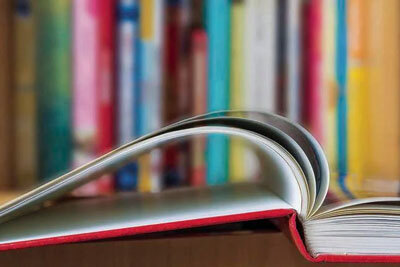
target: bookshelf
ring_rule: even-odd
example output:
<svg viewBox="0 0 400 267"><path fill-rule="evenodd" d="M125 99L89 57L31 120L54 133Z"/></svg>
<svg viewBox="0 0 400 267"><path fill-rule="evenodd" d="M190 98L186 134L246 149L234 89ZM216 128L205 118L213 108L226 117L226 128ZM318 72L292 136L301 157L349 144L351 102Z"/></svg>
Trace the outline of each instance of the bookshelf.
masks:
<svg viewBox="0 0 400 267"><path fill-rule="evenodd" d="M137 6L119 4L117 0L103 0L99 17L88 6L102 0L42 0L38 23L45 26L49 21L65 34L54 41L51 52L46 51L47 39L34 39L32 19L38 17L30 0L17 1L20 5L13 6L11 0L0 3L2 46L7 53L2 53L0 60L0 145L5 148L0 153L0 204L21 194L19 189L42 183L41 179L77 166L141 135L179 119L217 109L258 109L282 114L304 125L323 145L332 167L332 189L338 200L353 197L398 195L400 171L397 165L400 161L399 42L400 16L394 11L400 8L397 1L318 0L244 1L192 1L193 5L175 5L177 1L148 0L137 1L146 16L139 16ZM189 261L199 265L264 266L284 258L286 266L309 266L290 245L283 235L278 233L265 233L147 240L103 241L0 253L0 261L23 263L28 256L36 264L42 260L49 264L57 260L70 263L80 257L86 262L106 262L110 264L130 264L134 258L148 265L182 266ZM203 139L196 143L196 163L176 160L170 162L164 158L187 158L189 144L173 146L161 155L164 172L173 173L177 170L193 168L193 173L202 175L188 180L201 184L207 183L204 152L207 147ZM105 179L82 190L83 195L88 192L109 193L113 191L110 181L116 181L116 190L140 190L138 184L150 191L151 182L141 182L135 163L115 175L114 179ZM216 162L211 173L220 173L226 183L229 165L241 166L237 173L243 173L244 158L240 153L228 154L227 150L242 151L239 144L224 141L221 147L217 145L210 162ZM136 41L142 45L142 62L122 62L121 57L130 58L135 52ZM136 96L141 101L156 99L145 103L148 110L139 110L133 100ZM37 29L41 36L54 37L54 32L44 26ZM100 103L93 101L100 93L99 88L106 90L107 101ZM60 109L49 115L46 102L57 102ZM167 186L179 184L179 176L169 176ZM119 255L121 262L112 257L110 262L95 255ZM49 133L46 127L49 117L57 130ZM209 56L224 64L214 66L208 65ZM153 68L154 72L140 78L138 73ZM143 164L144 174L150 170L148 158ZM223 10L223 23L219 23L217 11ZM347 178L347 183L337 183L338 176ZM73 105L83 99L88 102L78 107ZM203 3L216 7L204 11ZM191 256L178 255L178 251L187 251ZM218 86L217 76L223 78L223 84ZM37 63L33 60L35 52L39 55ZM53 100L45 96L54 91ZM199 256L193 251L208 251ZM228 246L233 246L235 253L230 253ZM290 257L279 253L288 250ZM237 244L245 244L248 248L239 248ZM39 113L47 114L48 118L39 117ZM164 35L162 41L160 32L173 33ZM26 43L32 44L29 51L25 47ZM38 99L33 95L39 87ZM373 23L376 16L382 23ZM152 258L153 252L162 256ZM33 113L36 103L39 112ZM263 246L273 249L265 252Z"/></svg>

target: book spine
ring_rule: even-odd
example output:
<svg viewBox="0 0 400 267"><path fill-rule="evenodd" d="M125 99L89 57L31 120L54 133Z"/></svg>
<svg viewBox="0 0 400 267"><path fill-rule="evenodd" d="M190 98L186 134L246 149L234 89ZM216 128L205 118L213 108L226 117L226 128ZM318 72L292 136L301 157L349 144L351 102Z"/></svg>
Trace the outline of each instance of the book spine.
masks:
<svg viewBox="0 0 400 267"><path fill-rule="evenodd" d="M338 155L338 179L339 185L344 193L349 196L352 197L352 196L347 187L345 179L348 173L348 169L347 160L348 156L347 133L347 122L348 118L347 111L347 41L347 25L346 21L347 17L347 12L345 0L338 0L336 3L336 39L335 48L336 52L335 67L335 76L338 89L337 103L337 125Z"/></svg>
<svg viewBox="0 0 400 267"><path fill-rule="evenodd" d="M138 133L141 135L151 132L161 127L161 52L162 42L163 0L140 0L140 59L139 82L140 86L139 101L139 110L138 114L139 120ZM150 151L150 153L139 158L139 173L138 190L143 192L152 191L159 191L161 188L160 169L161 171L161 151L158 149Z"/></svg>
<svg viewBox="0 0 400 267"><path fill-rule="evenodd" d="M189 73L189 26L190 8L189 1L185 0L178 1L174 0L168 0L166 5L165 18L165 39L163 48L164 54L164 123L169 124L179 120L190 115L190 100ZM188 153L188 142L184 141L166 147L163 153L164 182L166 187L181 185L185 182L184 180L188 175L189 160Z"/></svg>
<svg viewBox="0 0 400 267"><path fill-rule="evenodd" d="M337 9L335 1L324 1L322 7L323 11L322 30L322 68L321 79L323 115L324 124L323 135L324 136L322 145L326 154L330 168L331 179L330 182L330 191L337 197L343 199L345 196L338 183L338 171L337 162L338 155L337 151L338 147L337 132L337 125L336 121L337 115L337 84L335 76L335 63L336 53L335 49L336 31L336 15Z"/></svg>
<svg viewBox="0 0 400 267"><path fill-rule="evenodd" d="M231 40L230 49L231 47L230 56L231 60L230 77L230 109L243 110L245 103L244 96L245 92L244 83L244 36L245 6L244 1L233 1L231 8ZM233 182L239 182L245 180L245 147L244 140L239 138L231 138L230 141L229 166L229 179Z"/></svg>
<svg viewBox="0 0 400 267"><path fill-rule="evenodd" d="M276 2L276 21L275 25L276 29L276 45L275 50L276 56L274 64L276 65L276 82L275 111L277 113L286 116L288 107L286 106L287 88L287 71L286 67L287 49L286 45L287 41L286 29L288 24L287 17L287 12L288 0L281 0Z"/></svg>
<svg viewBox="0 0 400 267"><path fill-rule="evenodd" d="M206 113L207 107L207 61L208 57L207 40L207 34L204 29L195 29L192 33L192 61L191 59L192 67L193 105L193 115L198 115ZM206 139L204 136L194 137L192 145L192 167L191 184L196 186L206 185L206 170L205 161Z"/></svg>
<svg viewBox="0 0 400 267"><path fill-rule="evenodd" d="M73 57L72 61L73 67L73 95L72 100L74 151L74 156L73 163L75 167L83 165L96 158L98 155L96 151L97 147L98 123L99 120L97 106L98 92L97 88L98 76L97 65L98 67L98 23L99 19L96 0L75 0L73 3L73 24ZM73 191L73 195L85 196L107 193L102 190L103 180L98 180L85 185Z"/></svg>
<svg viewBox="0 0 400 267"><path fill-rule="evenodd" d="M301 80L301 71L300 67L301 61L301 16L302 0L286 0L286 27L285 31L286 39L285 45L287 54L285 60L285 70L287 74L286 88L285 89L286 93L284 101L285 109L285 115L294 122L299 122L301 113L301 94L300 90Z"/></svg>
<svg viewBox="0 0 400 267"><path fill-rule="evenodd" d="M207 0L206 5L205 20L208 37L209 56L208 65L208 111L225 110L229 108L229 70L230 24L230 0L225 0L217 1L211 0ZM229 143L228 137L221 135L209 135L207 142L207 183L210 185L225 183L228 179Z"/></svg>
<svg viewBox="0 0 400 267"><path fill-rule="evenodd" d="M34 15L32 9L32 1L28 0L15 1L14 12L14 77L13 75L15 88L14 99L14 120L15 124L14 133L14 145L15 151L14 166L15 181L14 185L18 188L27 188L33 186L36 181L36 107L34 84L35 62L35 46Z"/></svg>
<svg viewBox="0 0 400 267"><path fill-rule="evenodd" d="M277 0L246 0L245 43L245 66L246 109L257 110L267 112L277 112L277 92L276 73L277 29L277 20L276 16L278 9Z"/></svg>
<svg viewBox="0 0 400 267"><path fill-rule="evenodd" d="M277 112L277 83L276 79L277 73L276 55L277 49L277 18L278 4L276 0L246 0L245 5L244 62L245 109L267 112ZM248 147L245 152L245 176L251 179L258 178L260 171L258 157L253 149Z"/></svg>
<svg viewBox="0 0 400 267"><path fill-rule="evenodd" d="M39 158L38 169L38 174L40 179L50 179L67 170L71 167L72 153L71 118L71 101L70 82L71 78L70 67L70 1L66 0L55 1L49 0L35 1L34 6L34 11L37 15L36 26L37 31L36 50L37 55L35 68L36 72L35 89L37 93L38 121L37 129Z"/></svg>
<svg viewBox="0 0 400 267"><path fill-rule="evenodd" d="M6 189L12 184L11 172L12 160L12 149L11 145L12 139L12 133L11 120L12 108L10 100L12 96L11 85L12 87L11 75L12 67L11 63L12 45L12 34L11 30L12 22L12 1L0 1L0 48L2 52L0 54L0 144L2 149L0 151L0 189Z"/></svg>
<svg viewBox="0 0 400 267"><path fill-rule="evenodd" d="M98 91L96 100L97 102L97 144L96 151L97 155L102 155L108 152L113 148L115 140L115 129L114 125L115 113L115 59L115 30L115 0L103 0L98 3L99 20L98 33L98 63L97 70L98 76L97 81ZM112 191L114 186L112 175L105 175L97 180L98 184L98 191L102 193L108 193Z"/></svg>
<svg viewBox="0 0 400 267"><path fill-rule="evenodd" d="M368 122L366 116L359 116L368 112L368 66L367 57L366 21L367 17L366 1L350 0L347 3L348 17L347 15L348 43L348 88L347 92L348 106L348 171L346 182L353 195L359 196L358 190L362 189L362 181L365 176L365 169L366 157L369 152L365 148L368 141Z"/></svg>
<svg viewBox="0 0 400 267"><path fill-rule="evenodd" d="M399 62L400 46L399 41L400 27L400 15L398 11L400 7L400 1L388 0L390 1L371 1L367 17L370 23L367 36L368 40L368 57L370 64L370 70L368 74L369 81L368 100L368 113L365 115L368 119L368 142L365 148L367 160L365 174L362 178L362 192L364 196L394 196L399 194L400 160L400 91Z"/></svg>
<svg viewBox="0 0 400 267"><path fill-rule="evenodd" d="M139 9L137 0L120 0L118 6L118 34L118 58L117 62L118 76L118 127L118 143L122 145L131 141L135 138L137 133L135 121L137 117L137 74L136 76L138 61L137 57L138 35L138 25ZM137 187L138 173L138 169L137 162L132 162L117 172L116 179L116 186L118 190L125 191L133 190Z"/></svg>
<svg viewBox="0 0 400 267"><path fill-rule="evenodd" d="M305 41L304 45L305 63L304 67L305 71L304 82L304 91L303 119L305 124L309 130L320 143L323 143L322 127L322 108L321 85L321 24L322 0L310 0L305 5L305 29Z"/></svg>

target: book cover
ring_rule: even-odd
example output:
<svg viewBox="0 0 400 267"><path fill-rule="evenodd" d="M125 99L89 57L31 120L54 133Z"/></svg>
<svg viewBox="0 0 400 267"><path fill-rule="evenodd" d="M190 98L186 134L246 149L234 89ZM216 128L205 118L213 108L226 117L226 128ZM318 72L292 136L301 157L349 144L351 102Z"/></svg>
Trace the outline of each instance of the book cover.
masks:
<svg viewBox="0 0 400 267"><path fill-rule="evenodd" d="M161 113L162 109L161 104L161 73L162 63L161 53L163 37L162 33L163 11L163 1L159 0L140 0L140 24L139 58L140 56L139 76L138 113L138 135L141 136L161 127ZM143 192L154 191L159 191L162 185L161 180L161 151L158 148L145 155L140 157L138 161L139 165L139 171L138 190Z"/></svg>
<svg viewBox="0 0 400 267"><path fill-rule="evenodd" d="M139 31L138 27L139 19L139 5L137 0L121 0L118 2L117 43L117 70L118 74L117 91L117 104L118 110L117 115L118 143L121 145L131 141L137 136L136 122L138 109L137 104L138 83L137 80L138 57L137 53L138 51ZM136 162L132 162L126 166L122 167L116 175L116 190L127 191L136 189L138 177L138 167Z"/></svg>
<svg viewBox="0 0 400 267"><path fill-rule="evenodd" d="M13 53L14 65L14 94L13 98L14 114L14 148L15 152L13 161L14 175L15 182L12 183L18 188L27 188L31 187L37 182L36 139L36 95L34 86L35 72L35 40L34 15L31 0L19 0L14 2L14 49Z"/></svg>
<svg viewBox="0 0 400 267"><path fill-rule="evenodd" d="M245 5L245 1L233 1L230 9L231 15L230 58L230 104L229 108L233 110L243 110L245 106L245 92L246 88L244 86L244 39ZM245 153L246 147L243 139L239 138L230 138L229 165L229 181L236 182L244 181L246 179L245 166Z"/></svg>
<svg viewBox="0 0 400 267"><path fill-rule="evenodd" d="M207 110L207 71L208 63L207 34L205 30L201 28L193 30L192 35L191 47L192 49L191 61L193 97L193 115L198 115L205 114ZM206 169L205 162L206 140L205 136L194 137L191 148L192 162L191 166L192 170L191 179L191 184L195 186L198 185L206 185Z"/></svg>
<svg viewBox="0 0 400 267"><path fill-rule="evenodd" d="M0 49L5 52L0 53L0 144L2 148L0 151L0 189L6 189L11 185L12 181L11 175L12 157L12 108L10 100L12 96L12 83L11 79L12 67L11 63L12 47L12 20L13 10L11 1L1 1L0 6L0 37L2 41L0 43Z"/></svg>
<svg viewBox="0 0 400 267"><path fill-rule="evenodd" d="M219 1L207 0L205 3L205 23L208 36L208 47L209 51L208 66L208 111L225 110L229 108L229 94L230 38L230 0L223 0ZM207 140L206 162L207 170L207 184L211 185L224 183L228 181L229 159L229 139L225 136L217 135L210 135Z"/></svg>
<svg viewBox="0 0 400 267"><path fill-rule="evenodd" d="M44 0L34 2L34 12L36 15L36 37L35 88L37 95L37 119L38 173L39 179L45 180L54 178L57 175L71 168L72 152L71 107L71 66L70 62L71 54L71 1L65 0Z"/></svg>

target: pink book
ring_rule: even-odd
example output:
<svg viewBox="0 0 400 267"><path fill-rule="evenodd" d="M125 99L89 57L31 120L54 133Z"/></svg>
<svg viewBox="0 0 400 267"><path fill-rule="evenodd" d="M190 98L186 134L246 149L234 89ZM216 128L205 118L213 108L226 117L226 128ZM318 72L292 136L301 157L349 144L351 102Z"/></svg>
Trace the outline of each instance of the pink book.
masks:
<svg viewBox="0 0 400 267"><path fill-rule="evenodd" d="M97 149L99 124L98 126L98 67L98 23L97 0L74 0L73 5L73 102L73 117L74 149L74 166L77 167L87 163L98 156ZM74 195L89 196L109 193L111 189L109 177L105 177L81 187L74 191Z"/></svg>

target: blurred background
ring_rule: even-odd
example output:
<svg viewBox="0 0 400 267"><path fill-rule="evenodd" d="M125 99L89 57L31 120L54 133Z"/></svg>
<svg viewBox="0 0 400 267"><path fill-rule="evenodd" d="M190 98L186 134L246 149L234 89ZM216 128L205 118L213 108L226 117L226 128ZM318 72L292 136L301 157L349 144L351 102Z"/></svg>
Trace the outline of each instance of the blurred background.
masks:
<svg viewBox="0 0 400 267"><path fill-rule="evenodd" d="M372 196L396 196L400 188L400 0L386 0L139 0L5 0L0 3L0 187L4 192L29 188L87 162L142 135L184 118L216 110L247 109L277 113L305 126L322 145L328 158L332 174L331 197L337 199ZM193 138L174 143L144 155L121 169L77 190L76 194L89 196L124 191L155 192L175 186L201 186L256 179L261 175L256 152L242 140L213 135Z"/></svg>

